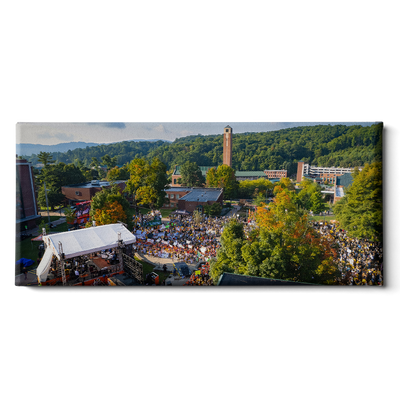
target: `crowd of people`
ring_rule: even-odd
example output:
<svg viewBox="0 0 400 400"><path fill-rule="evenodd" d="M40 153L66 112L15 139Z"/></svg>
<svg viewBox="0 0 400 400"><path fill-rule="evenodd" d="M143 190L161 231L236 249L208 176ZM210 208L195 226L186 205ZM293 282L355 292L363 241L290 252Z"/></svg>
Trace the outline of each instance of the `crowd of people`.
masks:
<svg viewBox="0 0 400 400"><path fill-rule="evenodd" d="M381 243L374 243L370 241L349 237L345 231L339 228L336 223L330 223L314 222L313 226L319 233L330 241L337 252L337 259L335 260L342 275L341 279L343 283L350 285L383 285L383 255Z"/></svg>
<svg viewBox="0 0 400 400"><path fill-rule="evenodd" d="M220 246L219 239L223 230L224 225L228 219L227 217L209 217L205 216L199 223L195 222L194 216L188 215L178 215L171 217L169 224L156 227L137 225L133 232L136 236L137 240L134 246L134 250L145 255L150 255L161 258L170 258L177 262L185 262L188 264L194 264L202 260L208 260L216 255L217 250Z"/></svg>
<svg viewBox="0 0 400 400"><path fill-rule="evenodd" d="M220 245L220 237L224 228L224 224L231 218L227 217L203 217L201 221L195 221L195 217L191 215L172 215L169 224L153 227L148 227L144 224L137 224L133 233L138 237L133 249L145 255L147 254L161 258L171 258L175 262L185 262L189 264L195 264L201 261L208 261L215 256ZM349 237L345 231L339 228L336 223L314 222L313 226L319 233L331 242L337 253L336 262L341 273L341 282L350 285L383 285L383 256L381 244L365 240ZM202 269L192 274L187 285L211 285L212 281L208 274L209 270L208 262ZM256 226L253 218L240 219L244 226L244 230L246 237ZM146 217L148 221L151 217Z"/></svg>
<svg viewBox="0 0 400 400"><path fill-rule="evenodd" d="M209 275L209 271L210 267L209 263L204 263L206 264L201 265L198 270L194 271L187 282L183 285L188 286L212 286L213 284L212 279Z"/></svg>

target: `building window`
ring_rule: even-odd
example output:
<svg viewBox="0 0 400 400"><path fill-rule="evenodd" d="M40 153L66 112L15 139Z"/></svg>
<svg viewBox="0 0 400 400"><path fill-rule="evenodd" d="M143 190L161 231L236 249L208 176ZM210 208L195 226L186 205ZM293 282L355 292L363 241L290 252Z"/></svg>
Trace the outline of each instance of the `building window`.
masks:
<svg viewBox="0 0 400 400"><path fill-rule="evenodd" d="M171 194L170 197L172 199L174 199L174 194Z"/></svg>
<svg viewBox="0 0 400 400"><path fill-rule="evenodd" d="M75 191L75 195L79 196L80 194L80 192L79 191Z"/></svg>
<svg viewBox="0 0 400 400"><path fill-rule="evenodd" d="M176 179L174 179L174 184L176 184Z"/></svg>
<svg viewBox="0 0 400 400"><path fill-rule="evenodd" d="M179 195L177 193L176 198L177 199L179 199Z"/></svg>

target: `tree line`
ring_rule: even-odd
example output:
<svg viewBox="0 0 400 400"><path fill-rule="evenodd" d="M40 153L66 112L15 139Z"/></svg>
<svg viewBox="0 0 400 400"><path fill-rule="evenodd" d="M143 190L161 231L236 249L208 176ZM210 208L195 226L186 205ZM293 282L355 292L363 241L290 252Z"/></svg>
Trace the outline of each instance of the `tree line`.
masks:
<svg viewBox="0 0 400 400"><path fill-rule="evenodd" d="M302 160L309 164L321 166L352 167L361 166L367 163L381 161L383 124L380 123L365 127L358 125L327 125L305 126L283 129L277 131L267 132L234 134L232 139L233 143L232 166L234 170L249 171L283 169L287 170L290 177L297 172L297 162ZM106 145L102 145L73 150L63 153L52 153L53 161L76 164L80 161L84 167L89 167L95 157L100 162L104 156L114 160L115 165L125 165L135 158L143 158L151 160L157 157L167 168L172 174L172 169L177 165L181 165L187 162L193 162L201 166L217 166L222 164L223 147L222 135L197 135L177 139L172 143L160 141L152 142L131 142L127 141ZM37 154L26 158L32 163L36 163L38 159Z"/></svg>

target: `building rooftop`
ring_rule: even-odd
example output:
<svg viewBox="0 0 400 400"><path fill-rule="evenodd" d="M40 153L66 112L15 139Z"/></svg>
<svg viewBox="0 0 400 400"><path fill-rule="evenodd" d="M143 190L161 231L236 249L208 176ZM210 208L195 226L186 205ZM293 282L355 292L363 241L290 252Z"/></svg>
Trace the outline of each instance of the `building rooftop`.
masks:
<svg viewBox="0 0 400 400"><path fill-rule="evenodd" d="M107 181L89 181L91 182L80 183L82 184L77 184L65 185L64 187L83 188L90 188L97 187L95 188L102 187L106 187L111 185L111 183ZM124 180L119 180L117 181L112 182L116 184L127 182Z"/></svg>
<svg viewBox="0 0 400 400"><path fill-rule="evenodd" d="M217 201L219 197L223 191L223 189L219 188L193 188L190 192L181 198L181 200L190 201L197 201L202 202L213 201Z"/></svg>
<svg viewBox="0 0 400 400"><path fill-rule="evenodd" d="M199 166L200 170L201 170L202 174L203 175L205 176L208 171L212 168L218 168L215 166ZM181 175L180 168L182 166L178 165L177 165L174 170L173 175Z"/></svg>
<svg viewBox="0 0 400 400"><path fill-rule="evenodd" d="M192 190L192 188L190 187L171 187L173 188L166 189L165 192L184 192Z"/></svg>
<svg viewBox="0 0 400 400"><path fill-rule="evenodd" d="M255 176L266 177L266 173L265 175L264 171L236 171L235 174L235 176L240 177L246 177Z"/></svg>
<svg viewBox="0 0 400 400"><path fill-rule="evenodd" d="M336 185L346 187L346 188L351 185L353 181L353 177L351 173L346 173L342 175L337 177L336 180Z"/></svg>
<svg viewBox="0 0 400 400"><path fill-rule="evenodd" d="M228 273L223 273L220 278L218 282L218 286L276 286L299 285L314 285L309 283L298 282L283 280L273 279L251 276L243 275Z"/></svg>

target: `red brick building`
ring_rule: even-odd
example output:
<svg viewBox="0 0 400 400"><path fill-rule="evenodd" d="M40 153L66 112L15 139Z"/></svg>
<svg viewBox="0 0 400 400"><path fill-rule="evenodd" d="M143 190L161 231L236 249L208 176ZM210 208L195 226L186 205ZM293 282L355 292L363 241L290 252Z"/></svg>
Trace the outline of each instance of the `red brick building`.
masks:
<svg viewBox="0 0 400 400"><path fill-rule="evenodd" d="M16 159L16 225L17 231L22 231L28 229L32 229L36 227L36 220L41 216L38 214L37 195L35 189L35 183L32 164L23 159Z"/></svg>
<svg viewBox="0 0 400 400"><path fill-rule="evenodd" d="M66 198L68 200L69 204L73 204L77 202L87 201L92 199L96 193L102 190L102 188L110 188L111 184L107 181L103 181L93 180L94 181L79 184L64 186L61 189L62 193ZM121 191L125 189L126 185L125 181L117 181L114 183L121 188Z"/></svg>
<svg viewBox="0 0 400 400"><path fill-rule="evenodd" d="M219 188L192 188L191 191L178 200L178 210L185 210L189 212L192 212L197 209L203 211L205 205L211 205L217 202L222 206L223 202L223 189Z"/></svg>
<svg viewBox="0 0 400 400"><path fill-rule="evenodd" d="M178 200L187 194L192 190L192 188L184 187L175 187L165 190L166 194L166 196L169 200L169 203L165 203L162 208L177 208L178 206Z"/></svg>
<svg viewBox="0 0 400 400"><path fill-rule="evenodd" d="M287 170L264 170L264 172L268 179L277 179L286 178L287 176Z"/></svg>

